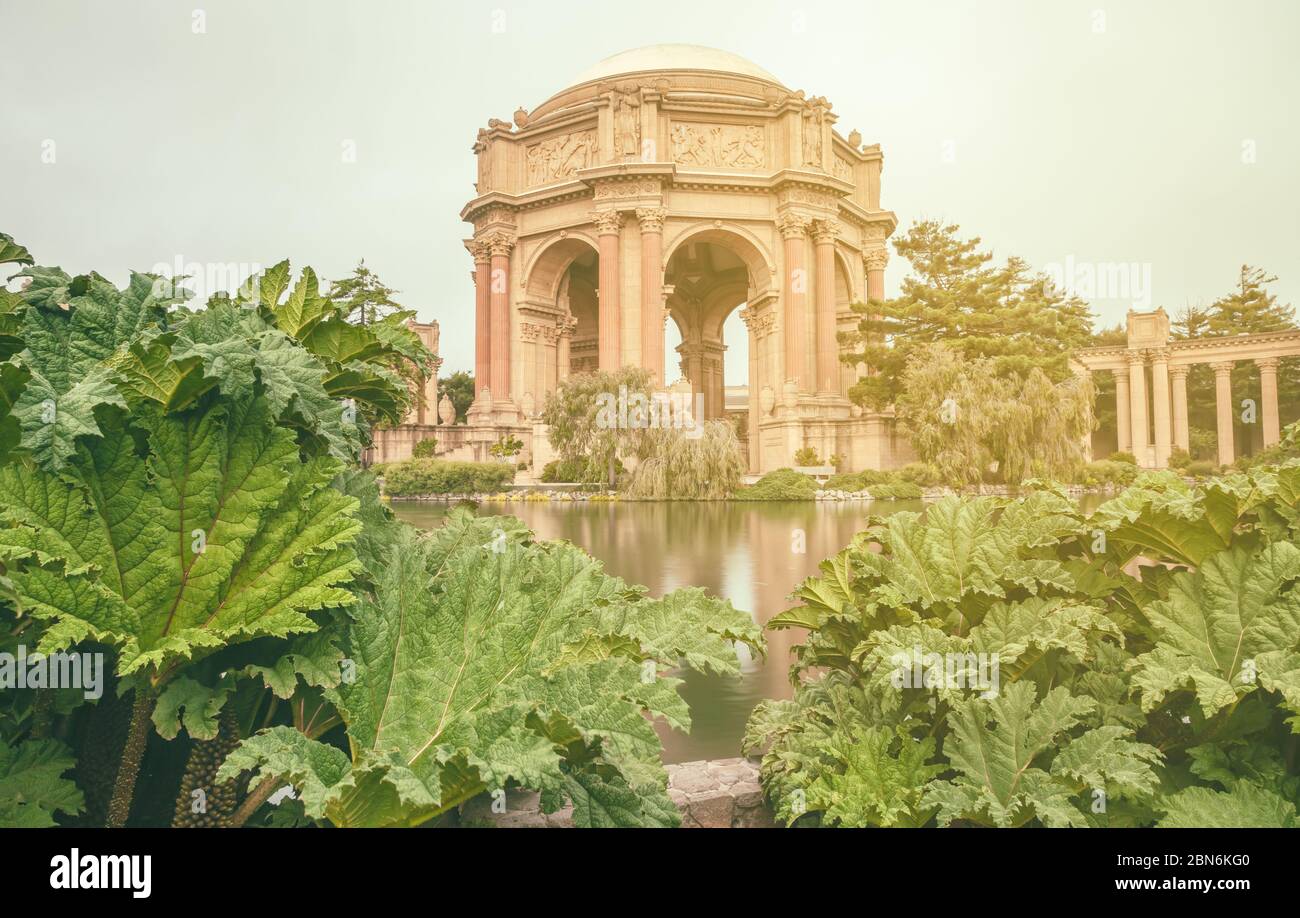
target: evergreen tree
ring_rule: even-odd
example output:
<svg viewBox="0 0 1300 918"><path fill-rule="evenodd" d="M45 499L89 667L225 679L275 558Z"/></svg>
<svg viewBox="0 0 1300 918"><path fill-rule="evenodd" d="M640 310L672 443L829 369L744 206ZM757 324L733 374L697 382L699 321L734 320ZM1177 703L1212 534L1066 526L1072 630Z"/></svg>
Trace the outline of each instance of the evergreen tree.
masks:
<svg viewBox="0 0 1300 918"><path fill-rule="evenodd" d="M473 375L465 371L458 371L439 380L439 392L449 396L456 411L454 422L458 424L466 423L467 413L475 398L475 385Z"/></svg>
<svg viewBox="0 0 1300 918"><path fill-rule="evenodd" d="M327 297L335 303L347 308L347 320L355 324L370 325L404 308L392 298L398 293L381 282L377 274L367 267L362 259L349 277L332 282Z"/></svg>
<svg viewBox="0 0 1300 918"><path fill-rule="evenodd" d="M1056 291L1046 276L1033 272L1026 262L1014 256L1001 265L992 265L993 255L980 250L980 238L960 239L958 226L931 220L915 223L894 246L910 263L913 271L903 282L899 298L852 305L861 318L856 332L846 336L846 361L867 364L878 372L859 381L849 393L858 404L879 410L894 402L900 393L902 376L917 349L941 341L965 358L990 358L998 375L1025 378L1030 370L1037 367L1056 383L1069 376L1068 357L1073 348L1088 346L1092 332L1089 308L1081 299Z"/></svg>

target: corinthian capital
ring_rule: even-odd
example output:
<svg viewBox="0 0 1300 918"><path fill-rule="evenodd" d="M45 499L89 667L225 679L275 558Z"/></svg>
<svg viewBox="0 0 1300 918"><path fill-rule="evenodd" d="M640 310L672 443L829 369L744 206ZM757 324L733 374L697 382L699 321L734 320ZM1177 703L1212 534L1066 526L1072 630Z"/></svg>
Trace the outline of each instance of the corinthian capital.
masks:
<svg viewBox="0 0 1300 918"><path fill-rule="evenodd" d="M640 232L645 233L662 233L663 224L667 214L666 208L658 207L648 207L646 208L637 208L635 212L640 225Z"/></svg>
<svg viewBox="0 0 1300 918"><path fill-rule="evenodd" d="M485 236L482 241L492 257L509 256L515 244L515 237L508 233L498 231Z"/></svg>
<svg viewBox="0 0 1300 918"><path fill-rule="evenodd" d="M796 239L803 238L808 231L809 219L796 213L786 212L777 216L776 224L784 239Z"/></svg>
<svg viewBox="0 0 1300 918"><path fill-rule="evenodd" d="M883 271L887 267L888 259L888 254L886 250L882 248L863 252L862 257L866 271Z"/></svg>
<svg viewBox="0 0 1300 918"><path fill-rule="evenodd" d="M592 212L591 217L596 226L599 235L619 235L623 221L621 212L614 210L599 210Z"/></svg>
<svg viewBox="0 0 1300 918"><path fill-rule="evenodd" d="M491 253L491 248L485 237L482 239L475 239L469 243L468 247L475 263L485 263L490 261Z"/></svg>
<svg viewBox="0 0 1300 918"><path fill-rule="evenodd" d="M837 226L831 220L816 220L811 222L811 233L816 243L821 244L833 244L837 238L839 231Z"/></svg>

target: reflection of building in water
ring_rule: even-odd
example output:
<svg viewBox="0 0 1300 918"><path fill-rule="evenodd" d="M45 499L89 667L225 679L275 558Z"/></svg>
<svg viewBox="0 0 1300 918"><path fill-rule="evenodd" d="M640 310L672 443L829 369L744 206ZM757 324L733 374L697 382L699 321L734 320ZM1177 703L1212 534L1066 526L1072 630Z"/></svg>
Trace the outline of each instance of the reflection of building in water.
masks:
<svg viewBox="0 0 1300 918"><path fill-rule="evenodd" d="M661 45L630 51L605 60L533 110L517 110L513 124L492 118L473 146L479 162L476 196L461 211L474 230L466 245L474 259L476 290L475 398L468 431L448 445L459 458L486 458L488 447L507 433L521 438L535 462L549 458L540 414L546 395L570 374L598 368L645 367L662 386L682 376L704 403L706 419L736 416L753 472L789 465L802 446L845 457L847 469L888 467L907 460L906 448L895 448L892 416L859 410L846 395L867 367L841 364L837 334L856 325L849 304L883 296L887 239L896 227L895 215L880 207L881 150L853 131L841 136L829 101L790 89L764 69L731 53L686 45ZM734 311L743 316L748 343L747 385L729 393L724 385L724 323ZM674 322L682 340L674 355L665 354L665 325Z"/></svg>

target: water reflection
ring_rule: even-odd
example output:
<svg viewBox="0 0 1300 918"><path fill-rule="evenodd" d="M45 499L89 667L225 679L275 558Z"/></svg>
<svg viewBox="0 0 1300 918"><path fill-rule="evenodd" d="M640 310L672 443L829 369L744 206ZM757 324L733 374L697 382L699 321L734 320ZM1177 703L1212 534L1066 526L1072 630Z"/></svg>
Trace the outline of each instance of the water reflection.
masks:
<svg viewBox="0 0 1300 918"><path fill-rule="evenodd" d="M632 583L644 584L655 597L683 586L701 586L753 615L759 625L790 606L789 594L804 578L816 574L821 561L842 549L870 516L922 509L919 502L677 503L607 503L523 502L480 506L481 515L513 514L542 539L568 539L604 563L606 570ZM745 724L752 707L764 698L789 698L790 650L803 634L787 631L768 633L768 658L744 662L740 679L684 672L683 694L691 709L694 727L688 736L660 726L667 763L737 756ZM394 501L392 506L400 517L420 527L437 527L449 510L445 504ZM798 554L800 538L807 551Z"/></svg>

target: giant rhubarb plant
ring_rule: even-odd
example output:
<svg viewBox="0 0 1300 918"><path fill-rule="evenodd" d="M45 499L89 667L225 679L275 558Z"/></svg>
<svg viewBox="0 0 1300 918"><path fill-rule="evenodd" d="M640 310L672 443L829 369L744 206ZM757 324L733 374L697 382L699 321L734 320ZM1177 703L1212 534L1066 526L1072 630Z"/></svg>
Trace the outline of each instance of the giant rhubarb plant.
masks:
<svg viewBox="0 0 1300 918"><path fill-rule="evenodd" d="M763 752L764 787L783 819L832 825L1294 825L1300 781L1295 752L1300 723L1300 553L1295 544L1300 462L1190 485L1170 474L1148 475L1086 517L1064 495L1045 486L1018 500L945 498L920 514L898 514L873 524L795 593L801 604L770 621L769 627L811 629L796 653L794 699L761 704L751 719L746 746ZM992 685L981 682L990 660L998 662Z"/></svg>
<svg viewBox="0 0 1300 918"><path fill-rule="evenodd" d="M737 673L734 640L757 646L757 628L727 603L687 589L654 601L602 571L599 563L568 543L538 543L514 520L479 519L461 510L427 538L402 527L369 595L354 610L345 641L352 675L327 692L347 725L348 752L276 726L249 739L225 761L222 778L248 769L295 784L307 815L340 826L414 825L427 822L481 792L519 786L538 790L548 812L571 801L576 824L587 826L655 826L676 824L678 814L668 799L658 740L647 714L658 716L677 729L689 727L689 713L668 670L685 661L697 669Z"/></svg>
<svg viewBox="0 0 1300 918"><path fill-rule="evenodd" d="M275 287L288 284L286 263L260 289L271 305L216 302L204 310L186 310L174 285L152 275L134 274L124 290L95 274L73 277L56 268L26 268L22 294L4 293L0 335L18 338L20 349L0 338L9 359L0 366L7 416L0 416L0 448L13 456L0 470L0 558L4 566L6 603L44 653L92 640L117 648L116 674L135 688L134 712L109 816L110 825L125 823L155 699L194 662L234 645L317 630L317 612L354 603L349 585L361 572L353 544L360 529L358 502L333 484L363 445L366 419L386 419L408 402L407 385L390 367L428 359L396 330L369 332L364 353L318 355L278 326ZM308 270L290 302L313 303L314 276ZM367 390L332 391L339 375L367 379ZM30 263L29 255L3 236L0 257Z"/></svg>

